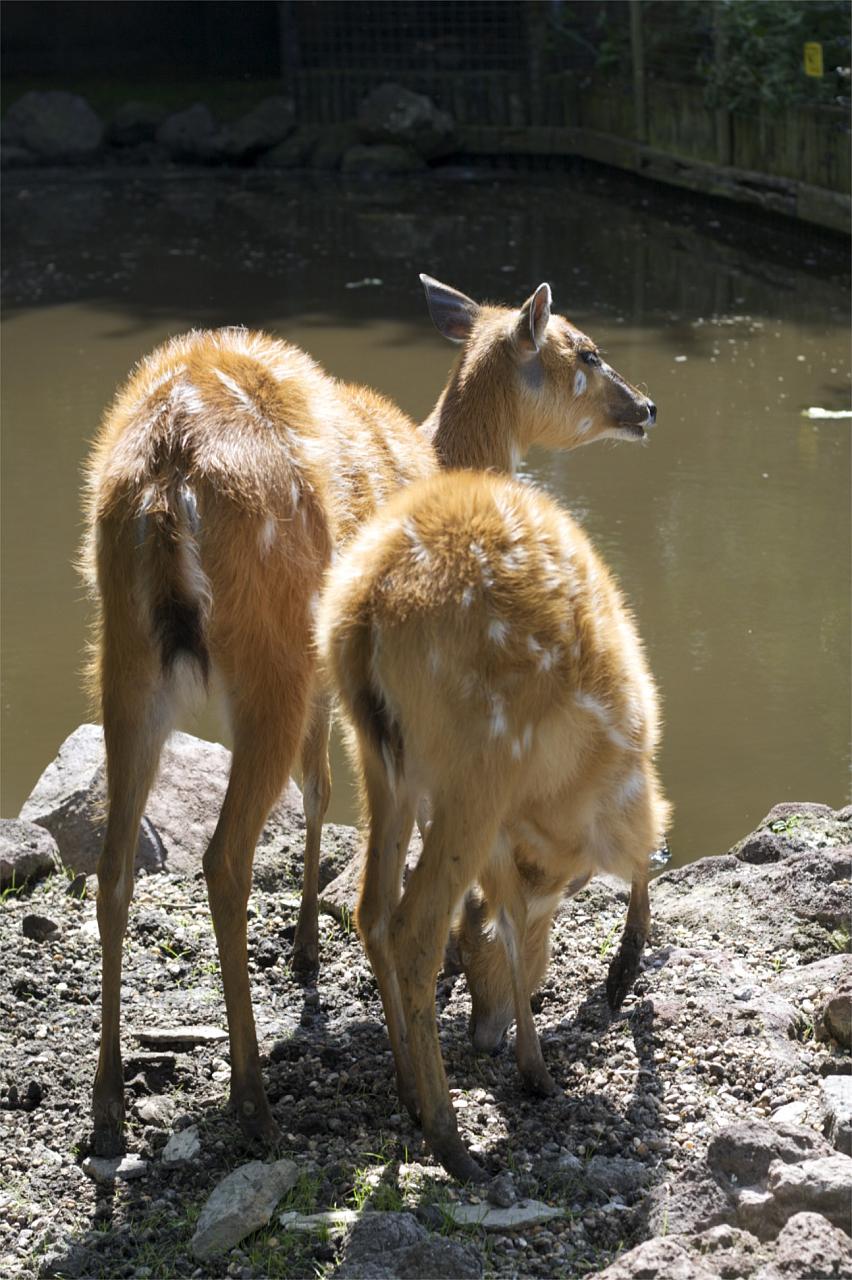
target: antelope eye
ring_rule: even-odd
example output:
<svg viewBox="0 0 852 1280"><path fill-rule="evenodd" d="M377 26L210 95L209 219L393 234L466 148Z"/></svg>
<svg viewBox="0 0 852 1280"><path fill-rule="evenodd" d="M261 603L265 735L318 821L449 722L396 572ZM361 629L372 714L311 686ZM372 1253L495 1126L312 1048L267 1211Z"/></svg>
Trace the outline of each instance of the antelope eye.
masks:
<svg viewBox="0 0 852 1280"><path fill-rule="evenodd" d="M593 367L597 367L601 365L601 360L599 355L592 350L581 350L579 353L580 359L589 366Z"/></svg>

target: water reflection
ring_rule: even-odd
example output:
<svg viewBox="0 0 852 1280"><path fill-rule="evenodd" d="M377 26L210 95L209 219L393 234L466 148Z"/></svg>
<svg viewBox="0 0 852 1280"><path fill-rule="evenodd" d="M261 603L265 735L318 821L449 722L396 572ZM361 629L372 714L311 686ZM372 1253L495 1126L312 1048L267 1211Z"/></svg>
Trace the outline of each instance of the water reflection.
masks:
<svg viewBox="0 0 852 1280"><path fill-rule="evenodd" d="M170 334L192 326L240 322L270 328L303 346L336 375L372 383L422 420L442 387L453 354L430 327L416 275L423 269L479 297L518 302L543 278L552 282L556 307L593 335L624 375L648 388L659 407L659 424L648 447L597 445L570 455L533 455L527 469L583 521L632 600L664 701L666 726L660 767L677 812L670 840L674 864L723 849L779 799L843 800L847 760L849 667L849 423L803 419L806 406L848 407L847 295L833 245L804 230L776 231L677 197L663 201L637 185L597 181L584 173L514 181L405 183L381 189L239 175L159 180L123 175L66 182L23 178L7 181L3 410L4 743L2 813L13 814L65 735L87 714L79 681L86 609L70 563L79 534L79 470L86 444L115 385L139 355ZM331 817L352 820L352 795L339 761Z"/></svg>

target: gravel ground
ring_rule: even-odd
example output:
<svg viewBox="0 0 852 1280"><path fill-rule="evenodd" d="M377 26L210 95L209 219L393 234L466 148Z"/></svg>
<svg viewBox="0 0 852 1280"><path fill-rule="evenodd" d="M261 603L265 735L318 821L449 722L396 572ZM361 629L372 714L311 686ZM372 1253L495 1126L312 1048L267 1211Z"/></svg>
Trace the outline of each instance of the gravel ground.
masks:
<svg viewBox="0 0 852 1280"><path fill-rule="evenodd" d="M590 1274L653 1233L653 1207L705 1153L710 1137L729 1121L772 1116L780 1107L817 1098L823 1072L839 1069L836 1046L814 1038L820 1001L837 979L848 937L837 923L838 906L811 911L784 895L799 893L804 871L795 872L792 889L779 870L844 844L849 814L799 818L789 806L764 834L782 848L781 861L710 859L659 877L651 890L655 924L644 971L618 1018L608 1017L602 983L625 916L626 892L598 880L557 915L549 974L533 1002L546 1061L562 1091L549 1100L531 1099L521 1090L510 1044L494 1057L476 1057L467 1041L468 998L462 978L440 978L437 1004L444 1055L463 1136L490 1171L509 1171L514 1192L560 1207L564 1216L516 1233L453 1232L479 1249L487 1276L569 1277ZM99 1031L99 950L93 893L75 897L61 872L4 899L0 908L0 998L3 1048L0 1086L0 1274L19 1276L332 1276L339 1262L340 1237L298 1235L272 1224L200 1268L189 1247L194 1223L209 1193L228 1171L260 1154L246 1145L226 1108L228 1041L152 1050L142 1040L152 1028L194 1024L225 1028L222 991L202 875L140 875L124 950L123 1040L128 1111L127 1150L147 1162L141 1177L104 1187L87 1178L81 1165L89 1152L91 1091ZM278 1154L297 1161L300 1180L282 1205L307 1212L334 1207L410 1208L429 1228L447 1231L445 1206L477 1197L454 1184L428 1156L417 1130L398 1106L378 991L356 933L325 914L321 918L322 971L316 986L300 986L288 966L298 902L298 838L256 880L249 911L250 970L268 1093L285 1138ZM168 1169L160 1156L169 1134L195 1125L201 1152L185 1166ZM354 831L330 828L326 881L357 846ZM24 936L24 917L45 916L59 927L45 942ZM754 908L754 886L772 903L771 911Z"/></svg>

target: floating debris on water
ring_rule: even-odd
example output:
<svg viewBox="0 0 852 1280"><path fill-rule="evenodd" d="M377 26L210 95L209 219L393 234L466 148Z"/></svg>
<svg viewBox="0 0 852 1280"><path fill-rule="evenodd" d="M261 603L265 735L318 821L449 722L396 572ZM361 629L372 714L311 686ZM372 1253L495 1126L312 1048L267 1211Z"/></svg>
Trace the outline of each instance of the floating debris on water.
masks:
<svg viewBox="0 0 852 1280"><path fill-rule="evenodd" d="M353 289L365 287L374 287L383 285L383 279L376 277L366 277L356 281L346 282L344 287L347 289Z"/></svg>
<svg viewBox="0 0 852 1280"><path fill-rule="evenodd" d="M802 411L802 417L809 419L848 419L852 418L852 409L836 410L830 410L815 406L811 406Z"/></svg>

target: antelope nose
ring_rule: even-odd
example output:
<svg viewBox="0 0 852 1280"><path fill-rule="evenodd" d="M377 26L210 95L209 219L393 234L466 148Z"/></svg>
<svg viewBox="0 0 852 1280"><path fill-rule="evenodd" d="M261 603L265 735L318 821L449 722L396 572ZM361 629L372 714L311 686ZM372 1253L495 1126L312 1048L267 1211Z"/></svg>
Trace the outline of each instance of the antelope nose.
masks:
<svg viewBox="0 0 852 1280"><path fill-rule="evenodd" d="M656 421L657 410L656 406L653 402L647 401L647 411L648 417L647 421L648 425L653 425Z"/></svg>

